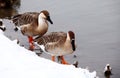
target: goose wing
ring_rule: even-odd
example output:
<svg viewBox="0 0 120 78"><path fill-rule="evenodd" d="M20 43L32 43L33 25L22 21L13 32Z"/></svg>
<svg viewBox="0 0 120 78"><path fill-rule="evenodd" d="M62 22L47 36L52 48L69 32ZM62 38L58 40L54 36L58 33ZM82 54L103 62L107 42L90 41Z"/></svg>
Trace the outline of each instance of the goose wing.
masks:
<svg viewBox="0 0 120 78"><path fill-rule="evenodd" d="M35 38L34 41L38 43L40 45L48 46L57 47L64 43L66 39L67 35L66 33L62 32L51 32L51 33L44 35L45 36Z"/></svg>
<svg viewBox="0 0 120 78"><path fill-rule="evenodd" d="M39 13L35 12L27 12L25 13L16 15L12 17L12 19L13 23L17 26L20 26L25 24L29 24L35 22L38 24L38 20L37 22Z"/></svg>

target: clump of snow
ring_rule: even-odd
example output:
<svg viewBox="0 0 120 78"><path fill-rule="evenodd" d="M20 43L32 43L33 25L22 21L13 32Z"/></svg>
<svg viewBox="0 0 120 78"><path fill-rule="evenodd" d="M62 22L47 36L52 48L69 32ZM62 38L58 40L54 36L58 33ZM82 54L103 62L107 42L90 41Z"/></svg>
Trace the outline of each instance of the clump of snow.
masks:
<svg viewBox="0 0 120 78"><path fill-rule="evenodd" d="M93 72L89 72L89 70L81 68L76 68L72 65L64 65L56 63L50 60L44 58L38 57L35 53L28 50L23 47L19 46L16 42L17 41L12 41L10 40L2 34L0 34L0 78L94 78L96 77L96 73L95 71Z"/></svg>

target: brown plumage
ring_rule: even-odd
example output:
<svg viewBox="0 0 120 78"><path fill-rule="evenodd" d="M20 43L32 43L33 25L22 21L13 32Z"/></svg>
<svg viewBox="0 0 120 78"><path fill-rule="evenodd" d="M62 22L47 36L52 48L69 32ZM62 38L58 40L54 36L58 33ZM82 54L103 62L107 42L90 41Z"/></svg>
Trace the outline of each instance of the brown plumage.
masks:
<svg viewBox="0 0 120 78"><path fill-rule="evenodd" d="M35 41L40 45L45 45L43 46L48 45L50 44L48 43L57 43L53 46L55 47L59 45L57 44L63 44L64 43L67 36L67 34L62 32L52 32L48 34L47 34L42 37L39 37L34 40Z"/></svg>
<svg viewBox="0 0 120 78"><path fill-rule="evenodd" d="M26 24L32 23L36 23L37 26L38 22L37 19L38 21L38 17L39 13L35 12L25 12L27 13L20 14L13 16L12 20L13 22L16 26L20 26Z"/></svg>

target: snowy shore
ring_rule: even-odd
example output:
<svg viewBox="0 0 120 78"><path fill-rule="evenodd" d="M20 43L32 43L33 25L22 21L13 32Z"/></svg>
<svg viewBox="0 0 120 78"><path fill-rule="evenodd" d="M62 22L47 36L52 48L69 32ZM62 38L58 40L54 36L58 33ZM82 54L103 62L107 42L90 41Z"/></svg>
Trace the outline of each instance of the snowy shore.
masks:
<svg viewBox="0 0 120 78"><path fill-rule="evenodd" d="M15 41L12 41L5 36L0 31L0 78L96 78L96 71L91 72L90 73L88 69L78 68L76 68L72 65L63 65L53 62L50 60L44 58L38 57L35 53L28 50L23 47L19 46Z"/></svg>

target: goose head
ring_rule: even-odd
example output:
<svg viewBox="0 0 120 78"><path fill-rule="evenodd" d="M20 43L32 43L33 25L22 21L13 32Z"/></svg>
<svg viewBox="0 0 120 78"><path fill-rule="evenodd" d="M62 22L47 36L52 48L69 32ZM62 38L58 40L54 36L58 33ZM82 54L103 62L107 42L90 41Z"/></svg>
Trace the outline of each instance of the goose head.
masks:
<svg viewBox="0 0 120 78"><path fill-rule="evenodd" d="M68 31L68 35L70 39L73 51L77 50L76 49L75 42L75 35L73 31Z"/></svg>
<svg viewBox="0 0 120 78"><path fill-rule="evenodd" d="M49 12L46 10L44 10L40 12L40 16L48 21L52 24L53 24L52 20L51 20Z"/></svg>

